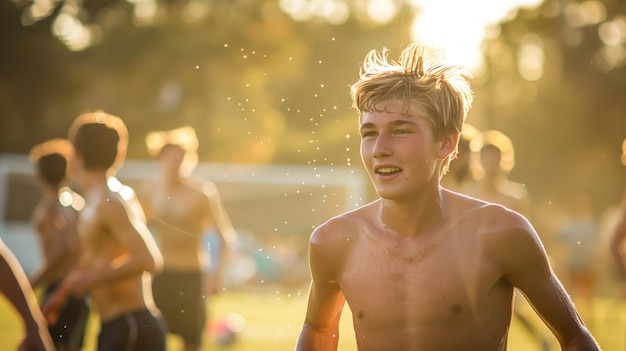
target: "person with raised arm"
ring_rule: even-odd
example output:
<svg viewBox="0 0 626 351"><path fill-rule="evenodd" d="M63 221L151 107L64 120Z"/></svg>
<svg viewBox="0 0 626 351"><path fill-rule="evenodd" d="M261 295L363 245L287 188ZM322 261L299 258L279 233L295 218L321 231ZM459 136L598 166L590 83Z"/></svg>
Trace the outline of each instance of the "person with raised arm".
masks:
<svg viewBox="0 0 626 351"><path fill-rule="evenodd" d="M70 296L88 296L100 320L101 327L97 342L97 351L117 351L121 350L144 351L165 351L166 328L150 294L151 275L162 270L162 256L151 233L143 220L144 215L135 197L130 197L121 192L114 191L108 184L125 159L128 140L128 132L122 118L100 111L83 114L76 118L70 128L69 138L73 145L72 168L76 173L77 181L87 205L79 214L78 230L82 245L82 253L78 266L61 283L59 287L43 305L43 311L50 323L54 323L58 317L58 312Z"/></svg>

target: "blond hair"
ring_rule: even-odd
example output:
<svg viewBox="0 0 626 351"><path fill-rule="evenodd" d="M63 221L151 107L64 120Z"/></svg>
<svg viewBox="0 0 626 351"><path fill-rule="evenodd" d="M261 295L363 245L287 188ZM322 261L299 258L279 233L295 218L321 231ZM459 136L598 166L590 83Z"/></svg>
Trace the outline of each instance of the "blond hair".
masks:
<svg viewBox="0 0 626 351"><path fill-rule="evenodd" d="M398 61L388 59L389 51L386 47L379 51L371 50L366 56L360 68L360 79L351 86L351 95L354 108L359 112L359 119L364 112L379 112L386 111L388 104L394 101L401 101L403 105L402 114L408 114L414 105L427 116L436 140L441 141L447 135L451 133L461 133L466 118L473 100L473 95L469 82L471 75L467 70L459 66L427 61L425 53L425 47L416 43L412 43L403 50ZM450 160L456 157L456 148L444 161L440 176L447 172Z"/></svg>

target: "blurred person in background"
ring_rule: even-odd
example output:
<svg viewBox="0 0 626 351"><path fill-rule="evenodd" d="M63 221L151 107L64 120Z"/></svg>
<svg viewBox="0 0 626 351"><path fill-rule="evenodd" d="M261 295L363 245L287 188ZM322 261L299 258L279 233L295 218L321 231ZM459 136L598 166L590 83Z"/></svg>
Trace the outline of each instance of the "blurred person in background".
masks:
<svg viewBox="0 0 626 351"><path fill-rule="evenodd" d="M617 254L621 255L621 252L616 253L615 250L624 250L620 248L621 243L616 236L616 230L623 220L626 213L626 188L623 189L621 197L618 202L610 206L603 211L600 220L600 234L601 246L608 248L611 253L610 255L600 255L600 261L599 266L605 267L608 266L608 270L602 270L601 273L604 273L604 278L611 284L617 284L617 288L612 290L615 294L615 299L620 300L626 297L626 280L622 279L622 275L620 271L619 264L616 264L615 255Z"/></svg>
<svg viewBox="0 0 626 351"><path fill-rule="evenodd" d="M68 139L54 139L37 145L31 149L30 158L35 167L37 179L41 189L41 196L32 216L32 222L38 238L42 255L42 264L30 278L33 289L44 287L43 302L47 299L65 277L77 266L81 253L81 245L77 230L78 213L84 206L84 199L79 195L64 185L68 183L69 159L71 155L72 146ZM89 309L86 297L75 297L71 296L59 316L57 322L48 327L56 347L60 351L78 351L82 347L86 325L89 315Z"/></svg>
<svg viewBox="0 0 626 351"><path fill-rule="evenodd" d="M336 351L338 346L340 318L346 302L350 308L357 345L360 351L381 350L506 351L511 320L514 288L519 288L528 298L537 313L557 338L564 351L596 351L600 348L579 317L574 305L553 271L539 236L525 217L500 205L461 195L441 187L440 180L457 151L458 140L473 99L467 72L462 68L428 60L423 46L411 44L402 51L398 61L388 59L388 49L370 51L361 66L359 79L351 88L351 96L359 117L362 161L380 197L373 202L332 218L314 229L309 241L309 264L312 277L306 314L296 347L297 351Z"/></svg>
<svg viewBox="0 0 626 351"><path fill-rule="evenodd" d="M481 144L479 152L480 168L475 180L467 190L467 194L486 201L500 204L525 216L530 216L531 208L530 201L530 197L524 184L513 181L508 177L515 164L515 154L513 144L509 137L497 130L487 130L481 133Z"/></svg>
<svg viewBox="0 0 626 351"><path fill-rule="evenodd" d="M463 127L463 130L459 139L457 157L450 162L449 169L445 176L441 180L441 186L450 190L461 193L465 193L468 188L475 179L475 175L477 166L476 153L473 149L480 147L480 131L471 125L466 123Z"/></svg>
<svg viewBox="0 0 626 351"><path fill-rule="evenodd" d="M580 306L584 306L581 313L591 322L593 301L596 284L596 275L600 241L598 224L594 216L591 200L587 193L577 191L569 194L565 199L565 213L561 221L556 234L561 243L564 252L563 263L566 275L565 284L575 300L579 300Z"/></svg>
<svg viewBox="0 0 626 351"><path fill-rule="evenodd" d="M86 207L80 212L78 226L82 244L82 252L78 267L71 272L43 305L43 311L50 323L56 323L60 310L71 296L81 297L87 295L100 320L100 330L97 340L97 351L117 351L121 350L138 351L165 351L166 329L150 293L150 275L162 269L162 257L152 235L142 220L143 216L140 205L133 205L125 193L113 191L109 186L109 181L121 166L125 158L128 141L128 132L124 123L120 118L101 111L79 115L70 126L69 138L73 146L71 166L86 202Z"/></svg>
<svg viewBox="0 0 626 351"><path fill-rule="evenodd" d="M621 284L620 289L621 296L626 296L626 188L624 188L622 200L620 204L614 208L613 217L614 215L614 223L611 224L612 232L610 235L610 251L614 260L617 271L618 278ZM622 143L621 163L626 167L626 137Z"/></svg>
<svg viewBox="0 0 626 351"><path fill-rule="evenodd" d="M182 127L173 130L152 132L147 135L146 142L149 153L155 157L160 167L160 176L158 180L144 184L140 189L139 196L148 220L163 254L164 262L164 270L153 279L153 294L156 304L163 313L169 332L182 337L185 351L198 351L202 345L206 322L206 293L215 294L220 290L225 266L227 250L235 235L230 219L223 206L215 183L191 178L191 174L196 165L198 141L194 129L190 127ZM213 232L218 241L213 241L214 251L214 266L210 267L211 271L207 278L206 268L211 257L207 257L209 251L204 248L207 241L202 237Z"/></svg>
<svg viewBox="0 0 626 351"><path fill-rule="evenodd" d="M499 204L517 212L530 219L531 206L530 197L524 184L509 180L509 175L515 164L515 152L513 144L509 137L500 131L496 130L486 130L481 133L478 150L479 160L479 170L474 173L475 179L466 189L466 193L479 199ZM528 333L536 340L543 351L551 349L548 340L522 311L522 302L524 298L516 290L515 299L514 316Z"/></svg>
<svg viewBox="0 0 626 351"><path fill-rule="evenodd" d="M0 293L5 296L8 301L15 309L23 323L24 337L20 342L18 349L20 351L52 351L56 350L53 342L47 329L47 324L37 303L36 297L28 281L26 274L17 259L6 245L0 239Z"/></svg>

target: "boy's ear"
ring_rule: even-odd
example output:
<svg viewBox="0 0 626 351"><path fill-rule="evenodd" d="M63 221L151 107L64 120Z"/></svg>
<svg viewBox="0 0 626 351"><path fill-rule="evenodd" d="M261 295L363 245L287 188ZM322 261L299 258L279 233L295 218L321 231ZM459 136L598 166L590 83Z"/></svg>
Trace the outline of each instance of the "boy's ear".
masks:
<svg viewBox="0 0 626 351"><path fill-rule="evenodd" d="M460 132L453 132L445 135L442 141L442 145L441 146L439 155L441 159L444 159L450 155L457 147L460 136Z"/></svg>

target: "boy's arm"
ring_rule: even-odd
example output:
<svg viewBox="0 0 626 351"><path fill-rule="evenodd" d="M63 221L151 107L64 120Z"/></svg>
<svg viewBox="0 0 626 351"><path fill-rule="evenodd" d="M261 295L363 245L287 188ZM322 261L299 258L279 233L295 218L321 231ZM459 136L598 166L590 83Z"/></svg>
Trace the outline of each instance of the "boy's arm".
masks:
<svg viewBox="0 0 626 351"><path fill-rule="evenodd" d="M345 299L335 279L328 255L328 245L320 236L324 237L323 229L318 228L313 234L309 246L309 262L312 279L304 324L297 343L296 351L337 351L339 335L338 327Z"/></svg>
<svg viewBox="0 0 626 351"><path fill-rule="evenodd" d="M236 239L236 233L232 224L230 218L223 205L220 194L215 185L210 182L206 182L203 186L204 187L203 192L207 196L210 208L209 210L217 230L220 234L221 239L223 242L222 244L226 247Z"/></svg>
<svg viewBox="0 0 626 351"><path fill-rule="evenodd" d="M202 192L207 198L207 207L205 210L207 217L207 222L205 226L210 227L215 226L219 243L217 246L218 251L216 254L218 260L215 268L210 277L209 288L209 292L213 294L218 292L222 282L229 250L236 238L236 233L232 224L230 218L223 205L219 192L216 187L212 182L204 182Z"/></svg>
<svg viewBox="0 0 626 351"><path fill-rule="evenodd" d="M538 314L555 335L563 350L576 351L594 351L601 350L585 326L574 306L568 294L552 270L545 250L537 234L530 224L522 217L510 216L511 224L507 229L495 234L489 244L488 251L502 267L506 280L521 291Z"/></svg>
<svg viewBox="0 0 626 351"><path fill-rule="evenodd" d="M163 260L161 253L152 235L140 216L132 212L132 208L120 200L107 202L99 207L102 222L106 224L111 234L128 250L128 254L120 257L118 261L105 268L88 272L75 270L73 274L64 280L62 288L68 285L72 295L82 296L95 287L104 284L140 275L144 272L156 273L162 270Z"/></svg>
<svg viewBox="0 0 626 351"><path fill-rule="evenodd" d="M5 245L0 240L0 279L2 282L0 285L0 291L14 307L24 322L24 327L26 335L20 346L20 350L52 351L54 348L50 335L48 333L46 324L35 297L34 293L28 284L26 275L15 257Z"/></svg>
<svg viewBox="0 0 626 351"><path fill-rule="evenodd" d="M52 277L58 277L60 273L66 269L68 262L77 261L80 256L80 244L77 236L75 232L69 232L75 230L75 228L70 228L65 231L60 232L53 222L52 218L45 218L47 219L35 224L41 249L47 251L48 255L47 259L31 277L31 284L33 288L52 283ZM74 226L77 218L69 218L63 225Z"/></svg>

